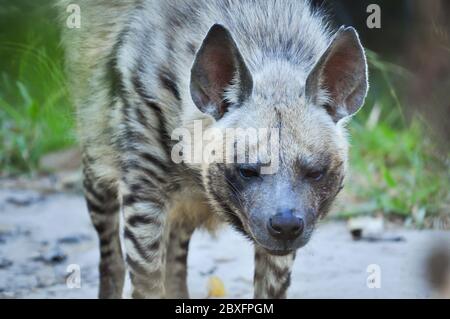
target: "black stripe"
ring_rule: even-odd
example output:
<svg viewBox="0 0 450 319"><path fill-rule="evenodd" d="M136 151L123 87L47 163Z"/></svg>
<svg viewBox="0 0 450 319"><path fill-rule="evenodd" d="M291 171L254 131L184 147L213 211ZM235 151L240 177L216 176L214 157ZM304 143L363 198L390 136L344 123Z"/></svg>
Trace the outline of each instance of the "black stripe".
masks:
<svg viewBox="0 0 450 319"><path fill-rule="evenodd" d="M85 178L83 182L83 186L86 192L93 196L95 200L102 203L106 200L111 201L115 199L117 199L117 190L115 186L111 185L106 185L101 183L97 183L97 185L95 188L91 180Z"/></svg>
<svg viewBox="0 0 450 319"><path fill-rule="evenodd" d="M147 246L147 250L151 251L158 250L160 246L160 240L155 240L153 243Z"/></svg>
<svg viewBox="0 0 450 319"><path fill-rule="evenodd" d="M139 202L135 195L134 194L124 195L123 198L122 203L124 207L127 207L132 206L136 203Z"/></svg>
<svg viewBox="0 0 450 319"><path fill-rule="evenodd" d="M104 234L106 230L108 225L105 223L96 223L98 224L94 224L94 227L99 235L100 238L102 233L103 234ZM109 230L109 227L108 228Z"/></svg>
<svg viewBox="0 0 450 319"><path fill-rule="evenodd" d="M143 266L136 261L134 260L127 254L126 257L126 262L128 266L133 270L131 271L141 276L147 276L149 273Z"/></svg>
<svg viewBox="0 0 450 319"><path fill-rule="evenodd" d="M195 45L192 43L187 43L187 47L186 45L188 52L189 52L193 55L195 55L197 50Z"/></svg>
<svg viewBox="0 0 450 319"><path fill-rule="evenodd" d="M132 206L137 203L151 203L155 205L156 207L161 209L164 205L160 199L153 196L151 196L147 194L130 194L123 196L123 205L124 207L128 207Z"/></svg>
<svg viewBox="0 0 450 319"><path fill-rule="evenodd" d="M139 176L136 181L131 184L128 186L132 194L140 193L144 192L145 193L150 192L148 191L156 192L158 189L157 185L151 180L148 178L144 176Z"/></svg>
<svg viewBox="0 0 450 319"><path fill-rule="evenodd" d="M138 214L131 216L127 221L128 225L135 227L142 225L154 224L161 225L160 221L154 217L146 215L139 215Z"/></svg>
<svg viewBox="0 0 450 319"><path fill-rule="evenodd" d="M117 234L116 228L112 225L108 225L104 232L103 233L99 233L100 244L103 245L109 245L114 239L114 238Z"/></svg>
<svg viewBox="0 0 450 319"><path fill-rule="evenodd" d="M153 110L158 120L159 124L159 128L160 144L165 149L166 154L170 156L171 152L171 147L169 143L171 143L171 139L167 129L166 121L163 113L161 108L158 104L154 102L155 98L149 95L148 95L140 78L139 77L139 71L138 69L132 79L133 86L136 92L147 106L148 107Z"/></svg>
<svg viewBox="0 0 450 319"><path fill-rule="evenodd" d="M162 71L161 71L159 75L159 78L164 88L171 92L172 95L179 101L181 101L181 98L178 87L176 83L174 75L169 74L168 72Z"/></svg>
<svg viewBox="0 0 450 319"><path fill-rule="evenodd" d="M106 213L107 209L105 207L98 205L92 201L86 196L85 197L86 201L88 210L91 212L94 212L102 214Z"/></svg>
<svg viewBox="0 0 450 319"><path fill-rule="evenodd" d="M122 168L124 172L128 172L132 170L134 170L138 172L142 172L146 176L156 180L159 184L165 184L166 180L161 177L154 171L145 167L141 166L139 162L135 160L129 160L131 161L124 162L122 166Z"/></svg>
<svg viewBox="0 0 450 319"><path fill-rule="evenodd" d="M120 71L118 66L118 62L119 52L123 46L125 42L125 36L131 32L129 26L125 26L122 31L118 35L114 45L111 51L107 65L106 79L106 83L110 82L110 96L114 98L123 95L125 91L125 86L123 77Z"/></svg>
<svg viewBox="0 0 450 319"><path fill-rule="evenodd" d="M139 156L143 159L162 170L163 171L167 171L168 169L168 167L164 162L153 155L149 153L145 152L137 155Z"/></svg>
<svg viewBox="0 0 450 319"><path fill-rule="evenodd" d="M180 243L180 248L183 250L188 250L190 241L188 238L187 240L185 240L181 242Z"/></svg>
<svg viewBox="0 0 450 319"><path fill-rule="evenodd" d="M129 121L125 121L126 126L126 130L124 132L124 136L123 134L124 139L122 139L122 149L129 151L133 151L136 150L136 144L143 144L149 142L149 141L148 137L143 134L143 133L135 131L133 131L128 122ZM126 109L124 107L124 113Z"/></svg>
<svg viewBox="0 0 450 319"><path fill-rule="evenodd" d="M145 101L151 101L156 99L152 96L147 94L147 93L141 80L139 76L140 72L138 69L134 74L132 78L132 83L135 90L138 95Z"/></svg>
<svg viewBox="0 0 450 319"><path fill-rule="evenodd" d="M110 83L110 90L109 88L110 94L108 95L114 99L119 94L124 91L125 91L125 86L124 86L122 74L120 72L117 65L117 49L115 48L112 52L111 57L108 63L107 62L106 77L106 81Z"/></svg>
<svg viewBox="0 0 450 319"><path fill-rule="evenodd" d="M147 252L141 245L135 236L130 230L130 229L126 227L124 231L124 237L129 240L130 240L138 253L142 259L147 260Z"/></svg>
<svg viewBox="0 0 450 319"><path fill-rule="evenodd" d="M137 121L145 128L149 130L152 130L152 128L145 113L144 114L143 110L138 106L135 107L136 117Z"/></svg>
<svg viewBox="0 0 450 319"><path fill-rule="evenodd" d="M100 255L102 259L106 259L110 257L114 254L115 251L114 248L110 247L106 250L100 250Z"/></svg>
<svg viewBox="0 0 450 319"><path fill-rule="evenodd" d="M141 192L143 189L142 185L146 186L144 190L148 191L150 190L155 191L159 188L158 187L154 182L153 180L149 179L152 176L139 176L138 181L140 184L140 188Z"/></svg>
<svg viewBox="0 0 450 319"><path fill-rule="evenodd" d="M145 260L148 260L147 253L147 252L151 251L158 250L160 246L160 238L155 238L155 239L152 243L147 245L143 248L136 237L128 227L125 227L124 233L124 237L130 240L131 241L141 257Z"/></svg>
<svg viewBox="0 0 450 319"><path fill-rule="evenodd" d="M119 211L119 202L109 203L106 205L101 204L99 205L90 200L86 195L85 198L89 212L95 212L101 214L109 214L107 213L113 214Z"/></svg>
<svg viewBox="0 0 450 319"><path fill-rule="evenodd" d="M104 195L97 192L94 188L91 182L86 178L86 174L83 183L83 185L85 192L90 194L98 202L103 202L104 200Z"/></svg>
<svg viewBox="0 0 450 319"><path fill-rule="evenodd" d="M165 117L159 105L153 102L148 102L147 100L146 104L148 107L154 110L159 122L159 129L160 143L161 145L164 149L167 155L170 157L171 153L171 143L172 143L170 134L168 132Z"/></svg>
<svg viewBox="0 0 450 319"><path fill-rule="evenodd" d="M175 257L175 261L181 264L186 264L187 257L187 253L182 253L184 254L181 254Z"/></svg>

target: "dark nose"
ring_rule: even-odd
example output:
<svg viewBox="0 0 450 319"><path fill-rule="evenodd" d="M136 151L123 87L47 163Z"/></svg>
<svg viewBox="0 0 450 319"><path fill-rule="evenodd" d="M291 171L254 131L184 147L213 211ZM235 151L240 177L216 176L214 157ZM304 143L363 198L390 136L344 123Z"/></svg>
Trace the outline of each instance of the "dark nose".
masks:
<svg viewBox="0 0 450 319"><path fill-rule="evenodd" d="M273 237L277 239L288 240L292 240L298 237L303 232L304 226L304 221L300 218L294 215L293 210L283 210L270 218L267 225L269 232Z"/></svg>

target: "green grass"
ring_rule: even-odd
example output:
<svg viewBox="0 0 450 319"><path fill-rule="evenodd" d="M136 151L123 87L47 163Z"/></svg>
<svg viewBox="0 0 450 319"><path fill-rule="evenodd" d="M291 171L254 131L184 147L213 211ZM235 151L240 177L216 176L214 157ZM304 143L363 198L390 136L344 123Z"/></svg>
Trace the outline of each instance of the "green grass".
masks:
<svg viewBox="0 0 450 319"><path fill-rule="evenodd" d="M448 214L449 208L449 184L448 166L435 154L431 143L424 133L420 121L415 121L406 130L396 130L384 123L380 123L375 127L371 129L357 122L352 125L351 129L354 140L351 152L351 165L356 183L348 185L354 195L361 201L371 205L364 206L370 208L369 213L381 212L387 214L403 216L412 216L416 224L422 224L426 216Z"/></svg>
<svg viewBox="0 0 450 319"><path fill-rule="evenodd" d="M18 5L12 4L4 4L0 12L0 79L0 175L5 175L36 172L39 160L46 153L74 145L74 136L73 132L74 124L73 110L68 100L68 95L63 68L63 55L59 43L59 35L55 21L54 13L49 5L42 3L38 6L26 5L30 2L21 0Z"/></svg>
<svg viewBox="0 0 450 319"><path fill-rule="evenodd" d="M368 52L371 69L371 89L364 108L353 120L350 125L352 140L350 163L351 173L345 190L352 196L350 205L340 210L338 216L348 217L353 215L382 213L386 215L402 217L421 227L428 217L449 215L450 210L448 153L444 156L438 154L420 118L407 119L399 88L411 75L400 67L388 63L374 53ZM10 1L0 0L0 175L29 174L39 171L39 159L47 153L69 147L75 143L73 110L69 102L63 67L63 54L59 44L59 36L53 10L49 7L49 1L40 1L38 6L35 1L26 0Z"/></svg>

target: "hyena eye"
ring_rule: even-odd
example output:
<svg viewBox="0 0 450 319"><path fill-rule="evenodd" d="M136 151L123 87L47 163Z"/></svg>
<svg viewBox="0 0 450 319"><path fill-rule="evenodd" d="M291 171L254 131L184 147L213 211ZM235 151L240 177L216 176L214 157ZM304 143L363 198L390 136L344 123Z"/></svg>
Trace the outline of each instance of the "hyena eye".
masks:
<svg viewBox="0 0 450 319"><path fill-rule="evenodd" d="M317 181L319 181L324 176L325 172L326 171L321 170L317 170L315 171L311 171L306 173L305 177L312 180Z"/></svg>
<svg viewBox="0 0 450 319"><path fill-rule="evenodd" d="M259 169L251 167L240 167L239 169L238 167L239 175L244 179L249 179L253 178L261 176L260 175Z"/></svg>

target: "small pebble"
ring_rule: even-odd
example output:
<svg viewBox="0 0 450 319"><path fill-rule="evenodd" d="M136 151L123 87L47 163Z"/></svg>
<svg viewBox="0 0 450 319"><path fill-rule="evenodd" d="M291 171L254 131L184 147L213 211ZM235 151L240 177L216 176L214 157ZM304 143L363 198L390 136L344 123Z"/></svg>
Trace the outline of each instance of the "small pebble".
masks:
<svg viewBox="0 0 450 319"><path fill-rule="evenodd" d="M83 241L86 241L90 239L90 237L86 235L82 234L80 235L76 235L68 236L58 239L58 243L63 244L77 244Z"/></svg>
<svg viewBox="0 0 450 319"><path fill-rule="evenodd" d="M12 267L13 262L11 260L4 258L0 258L0 269L5 269L10 267L11 265Z"/></svg>
<svg viewBox="0 0 450 319"><path fill-rule="evenodd" d="M34 261L45 262L43 263L50 264L58 264L63 262L67 259L67 255L61 250L58 248L54 248L44 253L42 253L36 257L33 258Z"/></svg>

